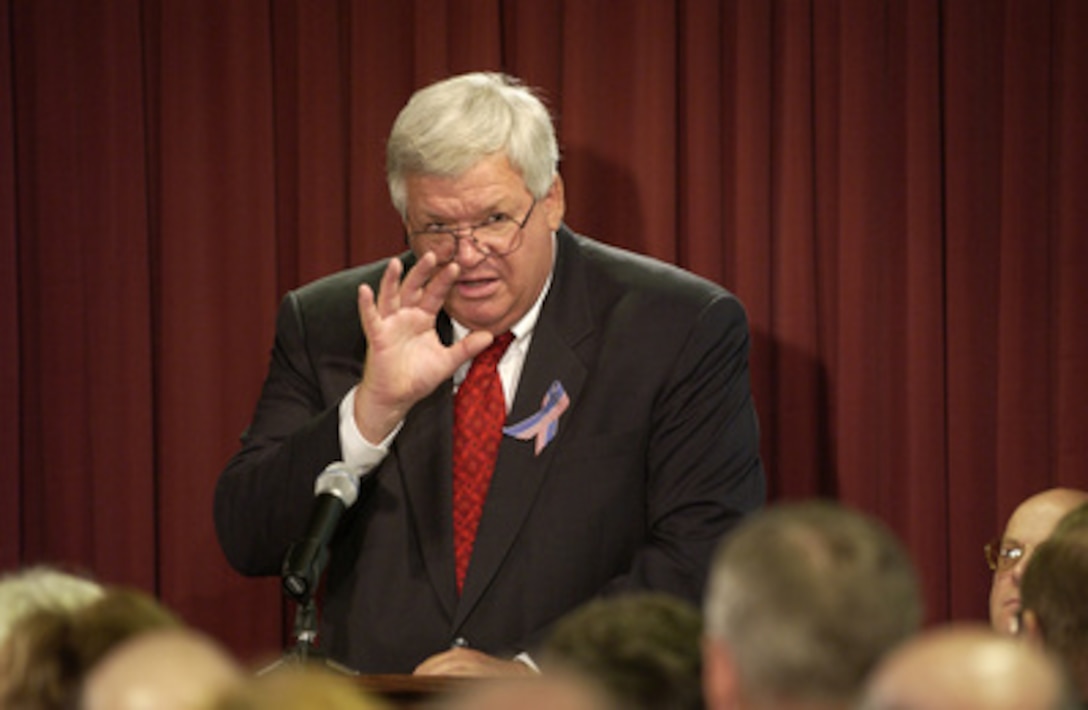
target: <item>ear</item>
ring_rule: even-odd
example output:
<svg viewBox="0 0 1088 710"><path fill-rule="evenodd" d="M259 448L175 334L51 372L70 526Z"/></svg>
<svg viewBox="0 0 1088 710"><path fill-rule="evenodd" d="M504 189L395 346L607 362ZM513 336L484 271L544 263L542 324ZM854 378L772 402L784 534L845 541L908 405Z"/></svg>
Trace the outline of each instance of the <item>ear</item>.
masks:
<svg viewBox="0 0 1088 710"><path fill-rule="evenodd" d="M722 642L704 635L702 643L703 669L702 669L705 706L707 710L730 710L739 707L740 687L738 671L731 650Z"/></svg>
<svg viewBox="0 0 1088 710"><path fill-rule="evenodd" d="M1024 609L1020 613L1019 633L1025 640L1029 644L1040 648L1045 646L1045 639L1043 629L1036 613L1030 609Z"/></svg>
<svg viewBox="0 0 1088 710"><path fill-rule="evenodd" d="M556 231L562 222L565 212L565 197L564 184L561 176L557 174L554 179L552 184L542 201L545 212L546 221L550 231Z"/></svg>

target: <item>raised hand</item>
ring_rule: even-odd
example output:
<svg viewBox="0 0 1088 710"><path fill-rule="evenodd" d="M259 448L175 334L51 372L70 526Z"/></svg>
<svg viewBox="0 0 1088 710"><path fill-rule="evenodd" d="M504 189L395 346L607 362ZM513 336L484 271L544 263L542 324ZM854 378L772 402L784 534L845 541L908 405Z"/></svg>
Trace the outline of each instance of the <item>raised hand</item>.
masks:
<svg viewBox="0 0 1088 710"><path fill-rule="evenodd" d="M384 273L377 298L368 285L360 285L358 299L360 319L368 344L362 379L355 396L355 420L361 434L372 443L379 443L403 420L410 408L453 374L458 367L486 348L494 337L488 332L476 331L451 346L445 346L438 337L435 327L437 315L460 271L456 261L439 268L433 254L427 251L401 281L403 265L398 258L392 259Z"/></svg>

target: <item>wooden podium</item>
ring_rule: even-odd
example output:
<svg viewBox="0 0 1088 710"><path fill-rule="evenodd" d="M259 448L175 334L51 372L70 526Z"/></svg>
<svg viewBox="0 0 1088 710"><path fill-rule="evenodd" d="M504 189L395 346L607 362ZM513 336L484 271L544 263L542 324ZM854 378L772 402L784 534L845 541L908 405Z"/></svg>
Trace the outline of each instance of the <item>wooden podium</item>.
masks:
<svg viewBox="0 0 1088 710"><path fill-rule="evenodd" d="M354 676L362 690L384 700L394 707L415 710L442 695L463 686L467 683L477 682L481 679L447 676L417 676L406 674L361 674Z"/></svg>
<svg viewBox="0 0 1088 710"><path fill-rule="evenodd" d="M295 658L279 659L255 672L258 676L298 667L300 663L312 663L315 668L331 672L354 683L362 692L382 700L392 707L398 709L415 710L426 707L428 703L467 684L479 682L486 679L480 678L453 676L418 676L410 674L369 674L361 673L328 659L314 658L301 662Z"/></svg>

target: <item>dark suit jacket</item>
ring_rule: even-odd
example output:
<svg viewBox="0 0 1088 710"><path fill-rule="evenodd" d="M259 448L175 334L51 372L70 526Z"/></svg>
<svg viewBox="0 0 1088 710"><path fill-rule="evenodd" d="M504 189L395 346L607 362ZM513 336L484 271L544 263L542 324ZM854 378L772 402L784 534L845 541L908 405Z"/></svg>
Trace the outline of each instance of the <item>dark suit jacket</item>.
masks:
<svg viewBox="0 0 1088 710"><path fill-rule="evenodd" d="M365 672L406 672L459 637L490 654L507 654L531 647L556 618L595 595L642 589L666 590L699 604L713 547L723 534L764 501L765 483L758 452L758 427L749 387L747 321L741 304L722 288L672 266L582 238L561 228L553 281L534 332L509 420L518 421L537 411L551 382L559 380L571 398L555 439L537 457L533 443L504 436L461 598L455 591L451 512L452 386L447 382L412 409L386 460L367 477L334 542L326 579L320 643L334 659ZM242 447L221 475L216 491L215 516L220 543L232 565L245 574L277 575L287 548L305 529L315 476L340 456L337 404L359 378L366 347L357 312L356 288L363 280L377 287L385 261L332 275L288 294L281 308L269 374ZM450 323L443 314L437 327L448 342Z"/></svg>

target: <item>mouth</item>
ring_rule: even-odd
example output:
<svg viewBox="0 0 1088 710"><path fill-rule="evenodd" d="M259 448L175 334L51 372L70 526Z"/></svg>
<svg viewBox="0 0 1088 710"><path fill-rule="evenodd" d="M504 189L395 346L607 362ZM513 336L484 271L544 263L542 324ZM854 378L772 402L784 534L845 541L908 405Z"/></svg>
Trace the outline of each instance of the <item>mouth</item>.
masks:
<svg viewBox="0 0 1088 710"><path fill-rule="evenodd" d="M459 279L456 283L455 288L459 295L466 298L482 298L490 295L499 282L499 278L492 276L482 276L478 277L466 278Z"/></svg>

